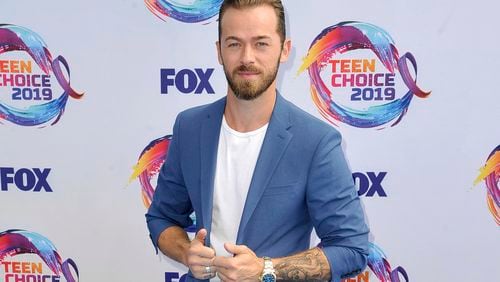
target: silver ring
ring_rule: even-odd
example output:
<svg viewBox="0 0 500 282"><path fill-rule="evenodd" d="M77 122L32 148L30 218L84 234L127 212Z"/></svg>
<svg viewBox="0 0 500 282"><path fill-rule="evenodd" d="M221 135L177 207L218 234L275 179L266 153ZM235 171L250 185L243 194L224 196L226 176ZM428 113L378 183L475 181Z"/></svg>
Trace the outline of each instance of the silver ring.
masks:
<svg viewBox="0 0 500 282"><path fill-rule="evenodd" d="M205 266L205 273L207 274L211 274L212 272L211 267L209 266Z"/></svg>

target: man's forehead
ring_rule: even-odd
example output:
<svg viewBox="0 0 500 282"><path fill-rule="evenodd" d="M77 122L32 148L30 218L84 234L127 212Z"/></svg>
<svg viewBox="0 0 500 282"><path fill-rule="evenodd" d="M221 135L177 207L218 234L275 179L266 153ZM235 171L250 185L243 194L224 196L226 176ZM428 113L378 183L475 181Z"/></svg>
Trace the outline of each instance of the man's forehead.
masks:
<svg viewBox="0 0 500 282"><path fill-rule="evenodd" d="M221 30L224 36L224 37L233 36L238 36L235 34L227 34L227 32L231 33L241 31L252 31L258 34L252 37L260 36L261 37L265 36L269 37L275 33L278 34L277 31L278 19L272 7L268 5L259 5L255 6L240 8L231 7L226 10L220 20Z"/></svg>

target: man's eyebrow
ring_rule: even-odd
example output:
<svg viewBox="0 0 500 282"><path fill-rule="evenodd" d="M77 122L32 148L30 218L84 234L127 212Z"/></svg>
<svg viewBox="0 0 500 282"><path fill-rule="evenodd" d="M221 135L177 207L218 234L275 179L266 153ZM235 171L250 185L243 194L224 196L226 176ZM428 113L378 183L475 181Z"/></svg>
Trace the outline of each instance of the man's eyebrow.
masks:
<svg viewBox="0 0 500 282"><path fill-rule="evenodd" d="M225 38L224 41L234 40L239 41L240 39L238 37L234 36L229 36Z"/></svg>
<svg viewBox="0 0 500 282"><path fill-rule="evenodd" d="M252 40L264 40L268 39L267 40L271 39L271 37L266 35L260 35L262 36L257 36L252 38ZM239 41L241 41L242 40L238 37L234 36L229 36L225 38L224 41L234 40Z"/></svg>
<svg viewBox="0 0 500 282"><path fill-rule="evenodd" d="M258 36L253 38L254 40L258 40L271 39L271 37L270 36L266 36L262 35L264 36Z"/></svg>

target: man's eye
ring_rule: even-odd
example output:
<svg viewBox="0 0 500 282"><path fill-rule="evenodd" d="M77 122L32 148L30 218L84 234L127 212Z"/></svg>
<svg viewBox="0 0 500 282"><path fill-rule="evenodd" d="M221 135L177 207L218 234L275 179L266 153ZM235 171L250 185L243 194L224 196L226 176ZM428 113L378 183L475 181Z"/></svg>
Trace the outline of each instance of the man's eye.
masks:
<svg viewBox="0 0 500 282"><path fill-rule="evenodd" d="M230 43L226 46L233 48L233 47L237 47L240 45L238 43L234 42L235 43Z"/></svg>
<svg viewBox="0 0 500 282"><path fill-rule="evenodd" d="M267 42L257 42L257 46L260 47L265 47L269 45Z"/></svg>

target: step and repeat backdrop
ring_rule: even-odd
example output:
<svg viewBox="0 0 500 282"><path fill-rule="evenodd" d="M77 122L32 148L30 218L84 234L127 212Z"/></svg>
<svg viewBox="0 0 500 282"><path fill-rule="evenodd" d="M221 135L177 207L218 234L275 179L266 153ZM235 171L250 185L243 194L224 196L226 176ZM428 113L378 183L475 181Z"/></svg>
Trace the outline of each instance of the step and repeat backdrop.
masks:
<svg viewBox="0 0 500 282"><path fill-rule="evenodd" d="M0 282L99 281L185 281L186 268L155 252L149 238L144 215L153 195L158 171L167 153L175 115L186 108L215 101L226 94L226 80L216 57L217 21L220 0L182 0L0 1ZM497 2L489 0L465 1L385 1L284 0L287 17L287 31L293 45L291 59L280 67L279 90L285 98L339 130L344 138L343 146L370 226L371 248L368 267L362 274L347 281L499 281L498 263L500 259L500 91L498 85L500 66Z"/></svg>

